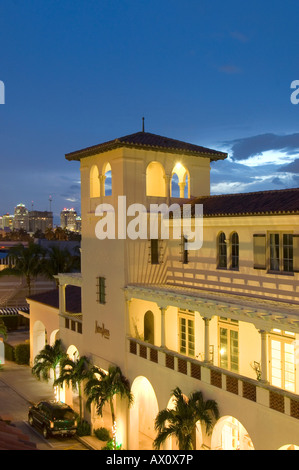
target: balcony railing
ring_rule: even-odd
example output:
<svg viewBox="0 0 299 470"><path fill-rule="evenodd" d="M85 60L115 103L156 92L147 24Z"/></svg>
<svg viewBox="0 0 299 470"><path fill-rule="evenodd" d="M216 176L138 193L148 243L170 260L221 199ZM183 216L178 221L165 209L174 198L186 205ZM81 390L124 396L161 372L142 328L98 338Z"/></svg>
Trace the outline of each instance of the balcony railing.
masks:
<svg viewBox="0 0 299 470"><path fill-rule="evenodd" d="M219 368L211 364L199 361L179 354L173 351L164 349L139 340L134 338L129 338L129 353L154 363L202 382L213 386L274 410L299 420L299 396L263 383Z"/></svg>
<svg viewBox="0 0 299 470"><path fill-rule="evenodd" d="M60 314L60 316L63 320L64 322L62 326L67 329L69 329L80 334L82 334L82 322L83 324L82 318L82 314L78 314L64 313L65 314Z"/></svg>

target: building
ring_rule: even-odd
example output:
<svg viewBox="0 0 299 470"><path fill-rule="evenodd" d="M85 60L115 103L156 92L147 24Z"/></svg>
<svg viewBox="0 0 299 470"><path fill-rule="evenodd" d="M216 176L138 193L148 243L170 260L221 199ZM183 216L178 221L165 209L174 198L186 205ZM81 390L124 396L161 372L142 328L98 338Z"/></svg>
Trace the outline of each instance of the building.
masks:
<svg viewBox="0 0 299 470"><path fill-rule="evenodd" d="M118 365L130 382L134 403L130 408L120 399L116 399L117 439L128 449L150 449L155 438L154 421L159 411L172 406L172 391L179 386L185 395L199 389L206 400L216 400L221 415L209 435L199 423L196 432L196 449L269 450L299 448L299 313L299 269L299 189L216 196L210 196L210 162L228 157L225 153L145 132L135 134L67 154L66 160L80 162L82 195L81 208L82 219L81 274L59 274L59 297L54 311L52 305L43 303L45 310L51 308L51 326L47 315L40 317L40 300L33 297L27 300L30 304L31 361L45 343L45 331L49 342L59 335L69 355L88 356L95 365L107 371L110 365ZM150 223L143 232L139 225L148 221L155 205L188 204L190 226L196 235L196 207L203 208L203 245L194 249L185 232L176 233L177 221L182 222L182 217L169 219L170 238L150 234ZM82 297L75 311L67 306L68 286L81 287ZM95 428L103 423L93 409L86 417ZM66 389L64 400L75 407L76 396ZM176 442L168 440L164 449L176 449ZM109 193L104 185L109 171ZM99 210L99 204L106 204L104 211Z"/></svg>
<svg viewBox="0 0 299 470"><path fill-rule="evenodd" d="M45 211L30 211L29 214L29 231L33 233L34 233L38 230L42 231L43 233L45 232L47 228L53 228L53 212Z"/></svg>
<svg viewBox="0 0 299 470"><path fill-rule="evenodd" d="M60 215L61 227L70 231L77 231L77 213L74 208L69 209L65 208L61 211Z"/></svg>
<svg viewBox="0 0 299 470"><path fill-rule="evenodd" d="M14 215L8 214L8 213L4 215L0 218L1 220L1 227L3 230L10 229L8 230L13 230L14 222Z"/></svg>
<svg viewBox="0 0 299 470"><path fill-rule="evenodd" d="M13 227L16 231L21 229L26 231L27 233L29 230L29 212L27 208L26 208L24 204L21 203L16 206L14 213L14 220Z"/></svg>

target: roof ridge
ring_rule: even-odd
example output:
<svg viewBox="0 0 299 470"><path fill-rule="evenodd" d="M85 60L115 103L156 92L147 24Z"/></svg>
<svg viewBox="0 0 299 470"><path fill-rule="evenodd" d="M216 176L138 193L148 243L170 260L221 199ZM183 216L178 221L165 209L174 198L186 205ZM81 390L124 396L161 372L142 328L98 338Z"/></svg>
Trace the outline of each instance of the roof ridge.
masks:
<svg viewBox="0 0 299 470"><path fill-rule="evenodd" d="M299 191L299 187L295 187L297 188L291 188L279 189L269 190L253 191L238 193L232 193L218 194L214 194L203 196L201 196L195 197L194 203L197 199L206 198L229 197L230 196L240 196L262 194L282 192Z"/></svg>

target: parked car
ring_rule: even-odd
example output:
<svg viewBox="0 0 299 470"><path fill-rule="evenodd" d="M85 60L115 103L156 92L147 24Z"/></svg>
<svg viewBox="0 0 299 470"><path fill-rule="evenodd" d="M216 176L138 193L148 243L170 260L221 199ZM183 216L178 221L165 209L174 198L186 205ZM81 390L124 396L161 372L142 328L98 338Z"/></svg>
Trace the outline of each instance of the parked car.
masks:
<svg viewBox="0 0 299 470"><path fill-rule="evenodd" d="M76 416L73 410L67 405L61 402L49 401L42 401L35 405L30 407L28 414L28 421L31 426L35 425L41 429L45 438L47 438L51 435L73 435L76 433L77 425Z"/></svg>

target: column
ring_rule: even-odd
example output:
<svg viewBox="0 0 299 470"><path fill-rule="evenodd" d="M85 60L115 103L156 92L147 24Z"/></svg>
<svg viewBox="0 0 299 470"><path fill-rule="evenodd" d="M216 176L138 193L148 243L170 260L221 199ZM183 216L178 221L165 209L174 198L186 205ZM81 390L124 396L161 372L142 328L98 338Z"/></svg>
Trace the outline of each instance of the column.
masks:
<svg viewBox="0 0 299 470"><path fill-rule="evenodd" d="M64 284L59 284L59 311L61 314L65 313L66 309L66 300L65 293L66 285Z"/></svg>
<svg viewBox="0 0 299 470"><path fill-rule="evenodd" d="M101 198L105 196L105 183L106 177L105 175L101 175L99 176L100 182L100 194Z"/></svg>
<svg viewBox="0 0 299 470"><path fill-rule="evenodd" d="M205 324L204 339L204 362L210 362L210 341L209 328L210 318L204 317L203 319Z"/></svg>
<svg viewBox="0 0 299 470"><path fill-rule="evenodd" d="M185 184L186 186L185 182L179 182L180 194L180 198L184 198Z"/></svg>
<svg viewBox="0 0 299 470"><path fill-rule="evenodd" d="M164 176L166 188L166 193L165 191L167 203L169 206L171 194L170 192L171 176L167 175Z"/></svg>
<svg viewBox="0 0 299 470"><path fill-rule="evenodd" d="M161 312L161 347L164 348L165 348L166 344L166 337L165 320L166 308L164 307L159 307Z"/></svg>
<svg viewBox="0 0 299 470"><path fill-rule="evenodd" d="M261 335L261 381L265 383L268 383L268 367L267 348L267 332L264 330L258 330Z"/></svg>

